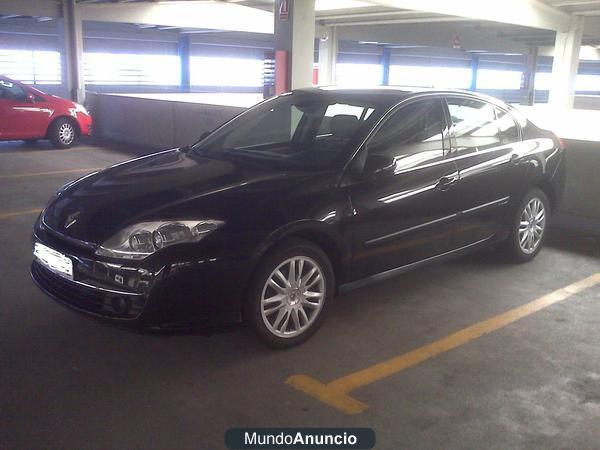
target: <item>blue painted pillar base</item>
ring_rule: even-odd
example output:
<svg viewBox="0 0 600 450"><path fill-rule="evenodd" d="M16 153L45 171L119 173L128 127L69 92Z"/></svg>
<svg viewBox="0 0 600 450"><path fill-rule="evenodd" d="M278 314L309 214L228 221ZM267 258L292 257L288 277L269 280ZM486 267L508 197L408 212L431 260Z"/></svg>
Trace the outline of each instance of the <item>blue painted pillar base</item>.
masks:
<svg viewBox="0 0 600 450"><path fill-rule="evenodd" d="M191 92L190 60L191 47L191 43L189 34L180 34L178 45L178 53L180 60L180 68L181 72L180 83L180 92Z"/></svg>

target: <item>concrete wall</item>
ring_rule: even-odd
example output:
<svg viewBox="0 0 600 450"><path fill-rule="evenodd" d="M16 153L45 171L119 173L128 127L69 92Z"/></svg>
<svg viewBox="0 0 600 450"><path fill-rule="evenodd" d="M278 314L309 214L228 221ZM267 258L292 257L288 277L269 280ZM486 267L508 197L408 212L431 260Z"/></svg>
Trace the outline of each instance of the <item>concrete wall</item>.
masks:
<svg viewBox="0 0 600 450"><path fill-rule="evenodd" d="M561 227L600 234L600 175L600 142L573 140L565 140L567 152L567 179L564 200L554 220L554 224Z"/></svg>
<svg viewBox="0 0 600 450"><path fill-rule="evenodd" d="M600 110L600 95L575 95L574 107L578 109L596 110Z"/></svg>
<svg viewBox="0 0 600 450"><path fill-rule="evenodd" d="M86 102L94 118L94 135L101 138L147 146L159 149L164 149L188 145L196 142L203 132L212 130L244 110L243 107L201 104L131 97L117 95L90 93L88 91Z"/></svg>

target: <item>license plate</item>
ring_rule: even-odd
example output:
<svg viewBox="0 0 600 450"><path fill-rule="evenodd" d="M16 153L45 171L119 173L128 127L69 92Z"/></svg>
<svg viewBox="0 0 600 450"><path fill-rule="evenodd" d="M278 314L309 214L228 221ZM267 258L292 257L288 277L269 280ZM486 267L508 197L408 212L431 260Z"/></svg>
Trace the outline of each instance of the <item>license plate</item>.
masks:
<svg viewBox="0 0 600 450"><path fill-rule="evenodd" d="M34 256L40 263L53 272L61 276L73 280L73 264L70 258L40 243L35 243L34 248Z"/></svg>

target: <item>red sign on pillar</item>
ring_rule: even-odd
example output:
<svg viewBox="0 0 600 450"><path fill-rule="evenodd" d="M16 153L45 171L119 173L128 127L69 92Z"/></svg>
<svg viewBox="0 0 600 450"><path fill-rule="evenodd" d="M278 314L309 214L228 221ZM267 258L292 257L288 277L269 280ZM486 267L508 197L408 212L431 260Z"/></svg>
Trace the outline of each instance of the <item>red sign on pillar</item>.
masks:
<svg viewBox="0 0 600 450"><path fill-rule="evenodd" d="M460 49L461 47L461 39L459 35L457 34L456 33L453 37L452 41L452 45L454 49Z"/></svg>
<svg viewBox="0 0 600 450"><path fill-rule="evenodd" d="M288 64L288 52L281 50L277 50L275 53L275 95L278 95L282 93L290 91L289 75Z"/></svg>

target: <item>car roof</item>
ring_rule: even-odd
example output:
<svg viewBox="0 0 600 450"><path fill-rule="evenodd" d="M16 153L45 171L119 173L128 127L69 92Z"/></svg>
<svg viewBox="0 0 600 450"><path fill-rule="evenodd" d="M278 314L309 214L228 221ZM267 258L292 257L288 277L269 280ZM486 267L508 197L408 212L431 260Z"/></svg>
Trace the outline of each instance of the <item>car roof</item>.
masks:
<svg viewBox="0 0 600 450"><path fill-rule="evenodd" d="M321 87L314 87L298 89L294 91L312 92L315 93L319 92L325 93L338 94L344 96L353 96L351 95L362 96L373 95L379 97L386 97L400 101L412 96L426 93L444 95L451 95L455 94L471 96L495 103L503 103L501 100L482 94L471 91L455 89L438 89L419 87L396 87L380 86L369 88L349 88L333 86L325 86Z"/></svg>
<svg viewBox="0 0 600 450"><path fill-rule="evenodd" d="M338 95L343 98L352 98L361 99L370 98L381 103L387 103L390 107L404 100L424 94L448 96L457 95L469 97L490 103L509 111L515 115L523 116L520 112L510 105L497 98L483 94L471 91L455 89L438 89L418 87L396 87L380 86L369 88L349 88L333 86L303 88L295 90L294 92L302 92L321 93L324 95Z"/></svg>

